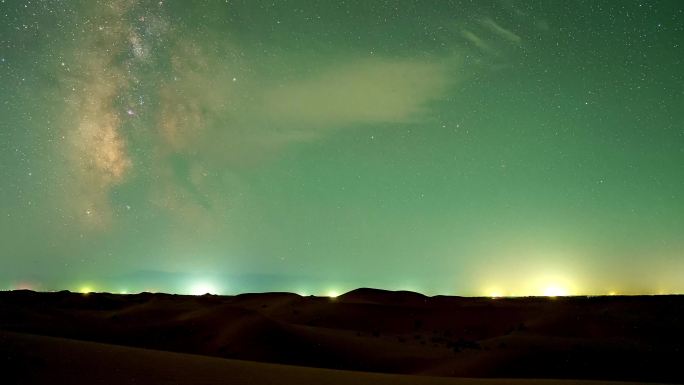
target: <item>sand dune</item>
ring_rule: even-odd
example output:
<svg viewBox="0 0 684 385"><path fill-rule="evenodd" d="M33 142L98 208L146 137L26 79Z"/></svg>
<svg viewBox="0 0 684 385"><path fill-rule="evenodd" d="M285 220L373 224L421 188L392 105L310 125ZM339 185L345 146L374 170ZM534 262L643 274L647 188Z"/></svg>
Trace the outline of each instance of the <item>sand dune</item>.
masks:
<svg viewBox="0 0 684 385"><path fill-rule="evenodd" d="M429 376L494 378L553 378L647 382L684 383L680 366L684 359L684 330L681 326L684 316L684 298L677 296L640 297L600 297L492 299L488 298L428 297L415 293L359 289L336 298L304 297L288 293L271 293L230 296L186 296L144 293L133 295L59 293L37 293L28 291L0 292L0 330L141 348L259 362L345 370Z"/></svg>
<svg viewBox="0 0 684 385"><path fill-rule="evenodd" d="M4 360L5 371L2 375L12 384L89 384L111 385L132 384L174 384L178 385L189 384L200 385L204 384L257 385L267 384L290 385L314 384L327 385L347 384L438 385L502 385L506 384L559 385L619 385L627 383L600 381L504 379L468 379L369 373L269 364L127 347L57 338L4 332L0 332L0 351Z"/></svg>

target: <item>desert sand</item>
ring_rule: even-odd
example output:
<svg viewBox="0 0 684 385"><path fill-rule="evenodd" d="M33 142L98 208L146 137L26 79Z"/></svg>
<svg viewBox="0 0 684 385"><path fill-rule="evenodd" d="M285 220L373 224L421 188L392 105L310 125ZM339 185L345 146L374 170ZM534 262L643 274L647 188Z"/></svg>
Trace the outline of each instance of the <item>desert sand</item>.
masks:
<svg viewBox="0 0 684 385"><path fill-rule="evenodd" d="M494 298L425 297L417 293L359 289L336 298L304 297L288 293L271 293L230 296L185 296L162 294L115 295L106 293L39 293L24 291L0 292L0 352L15 383L138 384L230 383L235 384L348 384L493 384L516 383L555 384L606 384L610 381L630 381L642 383L684 383L680 367L682 361L684 298L677 296L636 297Z"/></svg>
<svg viewBox="0 0 684 385"><path fill-rule="evenodd" d="M475 379L383 374L313 368L225 359L196 355L159 351L50 337L0 332L0 348L6 363L4 377L12 384L151 384L229 384L233 385L252 384L277 384L281 385L310 384L333 385L343 384L444 385L501 385L505 384L520 385L524 384L539 385L625 385L625 382L567 380L491 379Z"/></svg>

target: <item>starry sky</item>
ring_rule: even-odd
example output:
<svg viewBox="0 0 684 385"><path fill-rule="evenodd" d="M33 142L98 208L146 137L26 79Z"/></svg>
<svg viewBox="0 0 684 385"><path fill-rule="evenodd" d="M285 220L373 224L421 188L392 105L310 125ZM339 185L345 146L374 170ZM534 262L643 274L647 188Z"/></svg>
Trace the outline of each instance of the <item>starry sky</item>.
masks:
<svg viewBox="0 0 684 385"><path fill-rule="evenodd" d="M182 1L178 0L46 1L0 0L0 289L197 292L232 293L275 290L311 294L333 294L363 286L456 295L648 294L684 292L684 8L682 1Z"/></svg>

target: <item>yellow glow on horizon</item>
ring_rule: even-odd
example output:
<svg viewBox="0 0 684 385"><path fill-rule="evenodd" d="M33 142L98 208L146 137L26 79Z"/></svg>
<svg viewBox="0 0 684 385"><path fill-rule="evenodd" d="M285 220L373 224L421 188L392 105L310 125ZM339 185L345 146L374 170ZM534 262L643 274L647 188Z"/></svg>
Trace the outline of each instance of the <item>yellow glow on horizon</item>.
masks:
<svg viewBox="0 0 684 385"><path fill-rule="evenodd" d="M570 296L582 292L578 287L578 283L576 280L572 279L565 273L548 272L545 274L541 274L538 279L533 282L529 289L532 291L533 295L540 295L553 298L556 297Z"/></svg>
<svg viewBox="0 0 684 385"><path fill-rule="evenodd" d="M332 298L336 298L340 295L339 291L335 290L329 290L326 294L327 297Z"/></svg>
<svg viewBox="0 0 684 385"><path fill-rule="evenodd" d="M506 296L504 293L504 292L497 288L493 288L486 291L487 294L485 296L489 297L493 299L500 298Z"/></svg>
<svg viewBox="0 0 684 385"><path fill-rule="evenodd" d="M78 292L86 295L92 293L93 291L93 289L89 286L83 286L78 289Z"/></svg>
<svg viewBox="0 0 684 385"><path fill-rule="evenodd" d="M554 286L549 286L544 289L543 295L549 297L554 297L565 296L569 295L569 293L567 289L563 287L552 285Z"/></svg>
<svg viewBox="0 0 684 385"><path fill-rule="evenodd" d="M503 297L530 296L537 296L556 297L576 295L580 291L576 283L561 274L548 273L546 274L535 274L530 277L525 277L510 279L503 278L496 280L492 279L489 285L483 285L482 296L494 299Z"/></svg>

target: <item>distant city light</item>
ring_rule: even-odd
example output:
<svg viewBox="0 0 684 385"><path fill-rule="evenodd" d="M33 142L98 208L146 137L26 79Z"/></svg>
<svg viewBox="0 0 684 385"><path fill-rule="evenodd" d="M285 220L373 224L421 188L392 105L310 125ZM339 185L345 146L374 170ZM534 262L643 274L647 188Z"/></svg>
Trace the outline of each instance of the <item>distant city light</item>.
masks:
<svg viewBox="0 0 684 385"><path fill-rule="evenodd" d="M504 292L502 291L500 287L490 287L483 291L483 295L487 297L489 297L493 299L503 297L505 296Z"/></svg>
<svg viewBox="0 0 684 385"><path fill-rule="evenodd" d="M83 286L78 289L78 292L84 294L88 294L93 292L93 288L89 286Z"/></svg>
<svg viewBox="0 0 684 385"><path fill-rule="evenodd" d="M546 288L545 287L543 295L549 297L553 297L566 296L569 294L567 289L559 286L550 286Z"/></svg>
<svg viewBox="0 0 684 385"><path fill-rule="evenodd" d="M218 294L219 292L218 288L211 282L197 282L190 286L189 292L191 295Z"/></svg>
<svg viewBox="0 0 684 385"><path fill-rule="evenodd" d="M14 287L15 290L36 290L37 286L36 284L29 282L18 282Z"/></svg>

